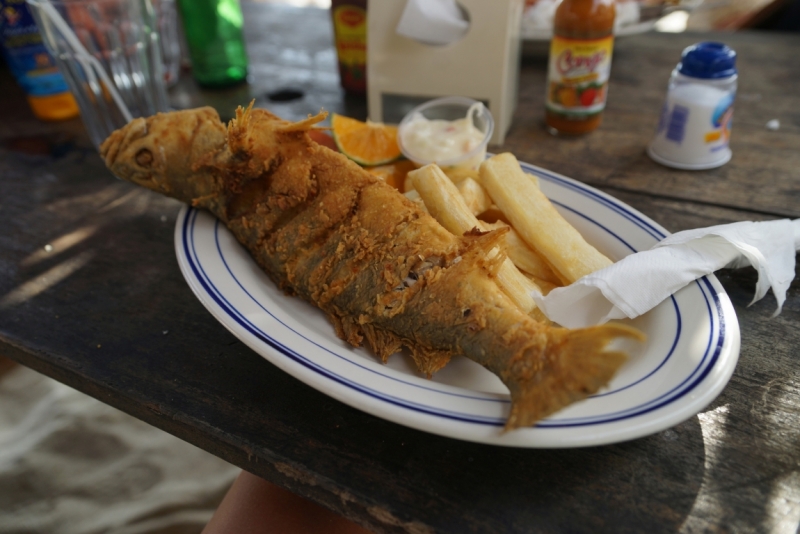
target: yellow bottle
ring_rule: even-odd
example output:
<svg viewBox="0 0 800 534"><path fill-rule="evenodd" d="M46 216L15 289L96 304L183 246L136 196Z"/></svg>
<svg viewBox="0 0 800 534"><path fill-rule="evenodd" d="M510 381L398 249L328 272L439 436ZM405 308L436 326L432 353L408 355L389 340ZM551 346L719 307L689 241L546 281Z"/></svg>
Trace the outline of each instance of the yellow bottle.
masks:
<svg viewBox="0 0 800 534"><path fill-rule="evenodd" d="M29 104L35 116L42 120L52 121L70 119L79 115L79 109L64 80L57 68L54 60L46 49L33 19L24 0L0 0L0 47L8 65L20 85L26 93Z"/></svg>

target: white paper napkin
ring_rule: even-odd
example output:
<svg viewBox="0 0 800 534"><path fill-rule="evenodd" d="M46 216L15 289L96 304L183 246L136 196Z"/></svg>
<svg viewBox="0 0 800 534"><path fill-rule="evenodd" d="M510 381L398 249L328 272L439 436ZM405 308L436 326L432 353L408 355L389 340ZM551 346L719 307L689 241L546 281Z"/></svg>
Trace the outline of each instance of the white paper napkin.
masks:
<svg viewBox="0 0 800 534"><path fill-rule="evenodd" d="M408 0L396 29L397 34L420 41L427 44L444 45L454 42L463 37L469 28L469 24L455 0Z"/></svg>
<svg viewBox="0 0 800 534"><path fill-rule="evenodd" d="M800 220L786 220L764 222L747 221L679 232L666 238L647 251L633 254L606 268L584 277L569 286L552 290L546 297L536 293L532 297L548 318L565 327L575 328L601 324L613 319L634 318L648 311L692 281L723 268L738 268L752 265L758 272L758 280L752 304L762 298L771 286L777 302L777 310L773 316L779 314L786 297L786 292L794 277L796 251L800 249Z"/></svg>

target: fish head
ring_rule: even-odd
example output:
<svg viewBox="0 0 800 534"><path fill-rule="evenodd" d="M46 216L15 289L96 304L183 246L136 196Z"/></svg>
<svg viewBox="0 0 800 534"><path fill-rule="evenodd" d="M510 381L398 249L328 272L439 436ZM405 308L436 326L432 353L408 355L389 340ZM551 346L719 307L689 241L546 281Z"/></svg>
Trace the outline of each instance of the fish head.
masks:
<svg viewBox="0 0 800 534"><path fill-rule="evenodd" d="M117 177L158 192L189 202L194 198L207 194L207 189L211 186L210 179L197 164L203 160L225 148L226 130L214 108L205 107L168 113L161 113L145 118L136 118L123 127L113 132L100 146L100 153L107 166Z"/></svg>
<svg viewBox="0 0 800 534"><path fill-rule="evenodd" d="M158 190L153 175L153 154L151 148L152 139L148 138L148 127L146 118L135 118L125 126L113 132L100 146L100 154L111 171L118 177L140 185Z"/></svg>

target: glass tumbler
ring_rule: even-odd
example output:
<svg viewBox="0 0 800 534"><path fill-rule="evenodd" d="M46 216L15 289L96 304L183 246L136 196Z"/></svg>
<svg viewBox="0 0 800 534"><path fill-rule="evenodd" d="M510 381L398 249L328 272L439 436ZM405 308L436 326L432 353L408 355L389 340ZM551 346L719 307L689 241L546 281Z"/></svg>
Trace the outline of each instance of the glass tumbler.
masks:
<svg viewBox="0 0 800 534"><path fill-rule="evenodd" d="M178 12L175 0L151 0L156 14L156 26L159 39L164 71L164 77L167 87L171 87L176 84L179 78L181 65L181 39Z"/></svg>
<svg viewBox="0 0 800 534"><path fill-rule="evenodd" d="M135 117L148 116L169 109L159 37L157 31L157 15L150 0L27 0L42 35L43 41L54 58L80 108L82 119L96 148L115 130L123 126Z"/></svg>

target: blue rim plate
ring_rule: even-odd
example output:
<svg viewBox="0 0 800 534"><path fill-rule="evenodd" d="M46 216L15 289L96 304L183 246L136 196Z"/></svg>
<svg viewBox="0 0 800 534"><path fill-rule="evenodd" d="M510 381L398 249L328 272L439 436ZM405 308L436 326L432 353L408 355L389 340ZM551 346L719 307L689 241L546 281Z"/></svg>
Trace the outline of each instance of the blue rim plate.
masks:
<svg viewBox="0 0 800 534"><path fill-rule="evenodd" d="M430 380L417 375L407 354L397 354L384 366L366 349L354 349L336 337L334 329L320 311L304 301L282 294L220 222L208 213L185 207L178 217L175 230L175 245L181 271L196 296L225 327L261 356L299 380L351 406L396 423L452 438L498 445L538 448L558 448L610 444L659 432L692 417L710 403L727 384L738 360L740 341L739 327L732 304L715 276L707 276L692 283L643 316L628 322L648 334L647 343L625 345L631 356L607 388L531 427L503 433L502 429L510 403L507 391L498 378L467 358L457 358ZM584 184L525 163L523 169L539 177L541 187L565 218L599 249L614 260L650 247L668 234L662 227L622 202Z"/></svg>

